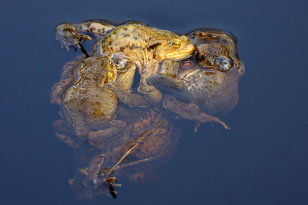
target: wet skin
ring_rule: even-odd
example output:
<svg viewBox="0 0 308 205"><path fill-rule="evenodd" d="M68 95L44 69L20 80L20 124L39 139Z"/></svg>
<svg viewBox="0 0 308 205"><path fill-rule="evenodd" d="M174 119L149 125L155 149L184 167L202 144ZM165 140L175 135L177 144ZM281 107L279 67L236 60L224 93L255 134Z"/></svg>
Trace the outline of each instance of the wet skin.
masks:
<svg viewBox="0 0 308 205"><path fill-rule="evenodd" d="M160 164L173 155L177 144L178 136L171 124L162 115L166 110L172 112L185 119L193 120L198 124L208 122L214 122L222 124L226 129L230 128L214 115L232 110L238 101L238 94L237 90L239 76L243 74L244 68L238 58L234 38L219 31L199 30L192 31L185 36L178 36L168 31L151 28L140 23L133 22L116 26L109 23L92 21L81 24L63 24L57 27L57 38L67 48L72 45L79 47L82 40L90 40L89 36L79 33L86 32L93 34L99 39L94 48L94 56L87 59L79 58L65 65L61 81L53 87L52 102L59 104L61 120L55 122L56 133L59 138L68 144L78 149L80 159L84 159L76 173L76 177L70 181L70 185L77 191L77 195L82 198L90 198L97 194L111 194L114 198L116 183L114 175L127 175L132 180L143 180L147 179L144 173L144 164ZM142 95L132 93L132 86L136 67L141 75L141 79L138 90ZM187 49L192 41L199 51L190 60L176 61L191 53L193 49ZM158 103L162 97L161 92L164 93L163 111ZM155 109L148 109L150 104L155 104ZM130 108L120 104L127 104Z"/></svg>
<svg viewBox="0 0 308 205"><path fill-rule="evenodd" d="M238 58L236 48L236 41L232 35L218 30L206 29L198 29L187 34L191 41L195 43L198 51L195 57L189 60L178 62L168 60L163 63L158 74L151 76L148 81L163 92L171 95L165 95L163 106L168 110L177 114L186 119L194 120L199 123L210 122L216 122L222 124L226 129L230 129L226 124L217 118L211 115L223 114L232 110L238 102L238 84L239 78L244 72L245 68Z"/></svg>
<svg viewBox="0 0 308 205"><path fill-rule="evenodd" d="M107 55L117 63L117 69L122 70L130 70L131 74L130 79L126 78L126 81L132 82L118 87L125 91L131 92L131 88L136 67L137 67L141 77L138 89L138 92L146 96L150 102L155 104L160 102L162 95L154 86L146 84L148 77L157 72L159 65L163 60L168 59L179 60L189 56L194 52L195 47L186 36L179 36L172 32L155 28L149 27L141 23L133 22L126 23L122 25L117 26L105 24L100 24L100 22L88 22L80 25L72 24L62 24L57 27L56 32L56 37L66 49L71 45L73 45L80 48L80 42L83 40L90 40L90 36L78 33L84 31L97 35L95 36L106 36L103 38L99 39L94 48L96 52L96 56ZM131 100L126 101L124 99L122 100L128 104ZM95 28L94 24L96 25L100 25L100 27ZM96 34L99 29L100 35ZM82 26L86 24L88 26Z"/></svg>
<svg viewBox="0 0 308 205"><path fill-rule="evenodd" d="M57 136L65 141L69 142L74 146L78 146L82 143L86 136L90 136L97 132L97 130L105 130L101 134L107 138L115 134L112 132L117 132L117 128L126 127L126 123L115 120L117 108L118 108L118 99L116 94L109 85L113 83L117 77L111 63L107 57L101 57L99 58L89 58L78 64L74 70L73 78L71 84L65 88L61 83L56 84L53 89L54 92L62 91L61 95L54 95L51 101L59 103L60 109L60 115L63 120L56 121L53 125L58 129ZM66 133L69 135L78 136L74 138L67 137L62 133ZM91 145L91 138L89 138L90 143Z"/></svg>
<svg viewBox="0 0 308 205"><path fill-rule="evenodd" d="M110 196L109 184L108 180L117 179L113 176L120 177L126 177L130 180L135 182L153 181L153 174L152 169L157 167L169 160L175 154L177 143L179 136L173 129L169 122L163 119L160 114L153 110L146 112L141 109L137 110L133 109L129 110L118 108L121 110L119 114L119 119L126 119L129 131L128 138L125 142L119 140L117 135L111 140L114 146L114 149L106 148L102 143L102 139L98 139L96 144L89 146L83 145L81 149L77 150L80 161L80 167L76 172L75 177L69 181L78 198L92 198L98 194L102 194ZM111 184L116 190L118 185L116 181L112 181ZM119 163L118 163L123 157L127 153L129 154ZM127 115L129 115L130 120L127 120Z"/></svg>
<svg viewBox="0 0 308 205"><path fill-rule="evenodd" d="M114 63L106 56L102 57L91 57L81 61L79 64L75 62L67 65L64 69L64 75L60 82L56 84L53 88L52 102L59 104L61 119L54 122L57 137L72 147L78 148L79 156L83 159L87 158L78 170L74 179L70 180L70 184L77 192L78 197L85 198L90 198L99 193L110 194L112 190L117 186L114 175L120 176L124 174L133 180L148 180L141 166L136 166L146 163L155 162L155 164L160 164L168 158L173 155L177 142L178 136L173 132L173 128L168 121L163 118L159 111L155 111L152 109L131 109L123 107L119 107L117 95L114 91L117 81L117 71L113 69ZM125 158L129 153L129 159ZM71 71L71 75L67 74Z"/></svg>

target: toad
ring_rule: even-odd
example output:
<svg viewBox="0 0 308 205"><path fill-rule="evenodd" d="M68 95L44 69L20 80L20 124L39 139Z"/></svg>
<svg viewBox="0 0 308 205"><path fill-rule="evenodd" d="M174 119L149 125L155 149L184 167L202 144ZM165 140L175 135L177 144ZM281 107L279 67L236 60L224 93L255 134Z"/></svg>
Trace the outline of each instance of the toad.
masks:
<svg viewBox="0 0 308 205"><path fill-rule="evenodd" d="M82 198L90 198L97 194L111 194L111 196L116 197L117 177L121 175L126 175L133 180L147 180L148 178L140 165L152 163L160 164L171 156L177 143L178 138L169 122L163 118L159 112L153 110L137 109L131 109L119 107L117 95L113 90L117 82L118 74L114 68L115 64L108 56L103 56L99 57L90 57L86 59L79 59L75 62L71 62L64 67L63 77L60 82L55 85L53 89L52 102L59 104L60 108L60 115L62 119L54 122L57 137L69 145L76 148L81 159L81 167L77 170L75 178L69 181L78 196Z"/></svg>
<svg viewBox="0 0 308 205"><path fill-rule="evenodd" d="M129 138L126 142L118 140L115 136L112 143L118 145L111 149L106 149L101 139L98 139L96 144L92 146L83 146L78 152L78 157L81 166L77 169L75 177L68 182L75 192L78 198L93 198L95 195L102 194L116 198L119 185L116 180L126 177L130 180L136 182L152 181L154 172L152 170L163 164L172 158L176 150L179 134L174 129L170 123L164 119L160 113L153 110L135 109L124 110L120 108L119 118L129 124L128 128L129 132Z"/></svg>
<svg viewBox="0 0 308 205"><path fill-rule="evenodd" d="M108 85L113 83L117 76L112 63L107 56L95 58L91 57L81 62L74 71L74 78L69 87L61 88L63 87L61 83L56 85L53 89L57 94L52 95L55 99L51 101L58 103L60 107L60 115L62 119L54 122L54 125L57 130L56 135L61 139L71 145L77 147L84 141L85 137L100 133L99 134L105 137L104 141L107 146L112 146L106 142L108 142L108 138L120 133L126 126L126 123L116 120L115 119L118 106L118 99L116 93ZM95 143L88 137L89 143ZM78 137L76 138L68 137L71 135ZM61 90L62 94L58 94ZM124 133L123 136L125 138Z"/></svg>
<svg viewBox="0 0 308 205"><path fill-rule="evenodd" d="M162 105L168 110L186 119L196 120L197 124L207 122L214 122L222 124L226 129L230 129L227 125L217 117L211 116L229 112L235 107L238 102L238 81L240 76L244 74L245 67L238 57L236 47L236 40L233 35L220 30L208 29L198 29L187 34L191 41L195 43L198 51L195 57L181 62L170 61L165 61L161 67L159 73L149 78L148 82L167 94Z"/></svg>
<svg viewBox="0 0 308 205"><path fill-rule="evenodd" d="M104 38L99 39L95 46L96 56L107 55L111 56L118 53L123 56L125 61L130 63L124 63L120 60L118 60L117 68L122 70L127 69L131 70L133 74L137 66L141 78L138 89L139 93L143 94L150 98L150 102L156 103L161 101L161 93L152 85L148 85L147 81L148 77L157 72L160 63L166 59L179 60L189 56L194 52L195 47L185 35L179 36L169 31L153 28L141 23L135 22L130 22L117 26L111 25L109 28L107 24L101 24L100 35L105 36ZM58 26L56 30L57 39L66 47L73 45L82 49L80 42L83 40L89 40L91 39L88 35L81 34L77 31L85 31L80 28L85 28L87 32L96 34L98 36L95 32L100 30L91 25L95 23L95 26L101 22L87 22L87 27L71 24L63 24ZM130 92L131 86L128 86L124 88Z"/></svg>

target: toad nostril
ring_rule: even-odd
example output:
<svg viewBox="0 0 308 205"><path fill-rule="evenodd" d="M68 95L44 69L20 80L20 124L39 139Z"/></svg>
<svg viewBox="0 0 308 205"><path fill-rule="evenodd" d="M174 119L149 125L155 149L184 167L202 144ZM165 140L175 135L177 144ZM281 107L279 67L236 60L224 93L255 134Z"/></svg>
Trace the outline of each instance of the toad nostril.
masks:
<svg viewBox="0 0 308 205"><path fill-rule="evenodd" d="M183 41L188 41L188 37L184 35L183 35L179 37L181 38L180 39Z"/></svg>
<svg viewBox="0 0 308 205"><path fill-rule="evenodd" d="M205 60L205 56L203 55L198 52L196 57L199 63L200 62L201 62Z"/></svg>

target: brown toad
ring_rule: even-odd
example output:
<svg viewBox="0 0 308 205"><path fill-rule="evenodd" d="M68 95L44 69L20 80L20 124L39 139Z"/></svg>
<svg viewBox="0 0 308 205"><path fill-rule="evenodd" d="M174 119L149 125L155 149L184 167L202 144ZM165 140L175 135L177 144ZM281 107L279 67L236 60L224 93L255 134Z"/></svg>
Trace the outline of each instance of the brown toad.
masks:
<svg viewBox="0 0 308 205"><path fill-rule="evenodd" d="M81 167L77 170L76 177L69 182L80 198L90 198L99 193L107 194L111 193L113 197L116 197L115 187L117 186L114 175L118 176L126 175L133 180L147 180L144 170L142 165L151 163L160 164L171 156L174 152L178 137L169 122L162 117L160 113L151 109L130 109L118 106L117 94L113 90L117 82L118 74L114 68L114 62L107 56L91 57L84 60L74 62L69 64L65 67L61 81L54 86L53 90L52 101L59 104L60 108L60 115L62 119L54 122L57 136L66 143L76 148L79 156L82 160Z"/></svg>
<svg viewBox="0 0 308 205"><path fill-rule="evenodd" d="M91 138L89 137L96 133L105 136L105 145L108 146L108 137L112 137L117 133L121 131L120 127L126 127L125 123L115 119L118 106L118 99L116 93L108 86L114 82L117 74L112 67L113 65L108 57L91 58L91 57L81 62L74 70L74 77L70 87L62 88L62 84L58 84L53 88L55 93L63 92L59 94L54 94L53 102L57 102L60 107L60 115L63 120L59 120L54 123L59 132L56 132L57 136L73 146L79 146L80 142L84 141L85 137L88 136L89 144L93 143ZM71 138L66 135L73 135L78 137L76 138Z"/></svg>
<svg viewBox="0 0 308 205"><path fill-rule="evenodd" d="M83 149L79 151L78 155L80 160L80 167L76 172L75 177L69 181L70 184L79 198L92 198L98 194L111 195L115 198L117 197L115 188L120 186L115 180L119 178L126 177L133 181L145 181L152 180L151 170L163 164L173 156L175 152L179 136L170 123L163 118L160 113L153 110L135 109L131 109L121 108L118 114L119 118L128 124L127 130L129 130L128 138L124 141L120 140L116 137L112 138L113 144L117 146L107 148L104 143L104 139L98 138L95 144L90 144L93 146L83 146Z"/></svg>
<svg viewBox="0 0 308 205"><path fill-rule="evenodd" d="M171 111L186 119L194 120L198 123L211 122L216 122L222 124L226 129L230 129L226 124L219 119L210 115L215 115L229 112L235 107L238 102L238 83L239 77L243 74L245 69L238 57L236 47L236 40L234 36L220 30L208 29L198 29L188 33L188 37L196 44L198 51L195 58L189 60L185 60L181 62L169 61L165 61L161 67L159 74L151 76L148 83L152 84L161 90L172 95L166 95L163 104L166 109Z"/></svg>
<svg viewBox="0 0 308 205"><path fill-rule="evenodd" d="M121 70L125 69L131 70L131 73L134 73L136 68L137 67L141 77L138 89L139 92L149 97L151 102L156 103L161 101L161 93L153 86L147 84L148 77L157 72L159 65L163 60L168 59L179 60L189 56L194 52L195 47L186 36L179 36L172 32L150 27L140 23L133 22L129 22L116 27L113 25L108 26L107 24L101 23L100 35L105 37L98 40L95 46L96 56L108 55L112 58L113 54L124 56L124 63L120 60L118 60L117 68ZM86 26L71 24L63 24L58 26L56 30L56 38L66 47L73 45L82 48L80 42L83 40L90 40L89 36L77 33L80 31L85 31L96 34L99 29L93 29L93 24L97 25L101 22L86 22ZM130 93L131 86L122 87ZM131 75L131 79L128 81L132 82L134 75Z"/></svg>

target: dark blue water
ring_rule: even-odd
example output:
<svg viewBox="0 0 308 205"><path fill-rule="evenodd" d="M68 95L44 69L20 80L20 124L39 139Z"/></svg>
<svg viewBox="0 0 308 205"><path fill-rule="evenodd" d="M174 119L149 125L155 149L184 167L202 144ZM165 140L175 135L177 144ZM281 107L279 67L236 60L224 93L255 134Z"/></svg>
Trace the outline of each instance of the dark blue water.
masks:
<svg viewBox="0 0 308 205"><path fill-rule="evenodd" d="M241 0L193 1L117 1L65 1L15 1L1 2L0 15L1 28L0 83L1 104L0 155L0 204L125 204L216 204L227 205L308 204L308 133L307 78L308 14L306 1L269 1L261 0L254 2ZM76 199L67 182L74 174L74 170L77 163L70 148L62 143L55 137L51 124L57 117L58 108L49 103L50 87L58 81L62 67L66 61L70 60L78 54L61 49L54 36L54 27L61 22L80 22L86 19L100 17L120 22L130 19L142 20L153 26L183 33L197 27L213 27L230 30L238 37L238 51L248 70L240 82L240 102L236 108L222 119L232 128L228 132L218 125L202 125L197 133L193 133L193 124L187 121L182 123L183 131L176 156L159 171L167 178L162 183L150 184L126 184L120 190L119 199L115 200L102 197L92 201L81 201Z"/></svg>

